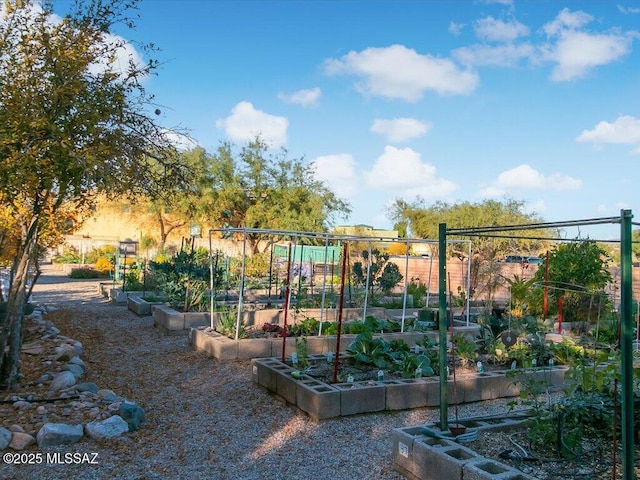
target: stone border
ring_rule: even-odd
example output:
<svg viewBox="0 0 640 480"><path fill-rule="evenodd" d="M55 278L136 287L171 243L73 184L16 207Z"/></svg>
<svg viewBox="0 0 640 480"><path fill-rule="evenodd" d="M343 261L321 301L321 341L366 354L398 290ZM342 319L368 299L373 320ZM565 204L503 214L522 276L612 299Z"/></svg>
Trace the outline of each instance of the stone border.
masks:
<svg viewBox="0 0 640 480"><path fill-rule="evenodd" d="M208 327L191 328L189 335L189 342L195 350L202 351L220 361L245 360L256 358L273 357L281 357L282 351L283 338L260 338L233 340ZM381 338L387 341L403 339L409 346L413 346L426 335L437 341L439 333L433 329L428 331L414 331L402 333L375 334L374 338ZM335 351L336 345L336 335L329 336L307 336L307 350L309 354L321 354L331 351ZM454 327L454 333L463 333L470 338L475 339L479 331L479 326L474 324L468 327L464 326ZM340 349L343 353L348 346L358 335L352 334L342 334L341 339ZM290 355L295 349L295 337L286 338L285 355Z"/></svg>
<svg viewBox="0 0 640 480"><path fill-rule="evenodd" d="M297 378L292 377L292 373L295 369L278 358L254 358L251 362L252 380L259 385L300 409L316 420L387 410L401 410L414 408L439 406L440 400L439 377L432 377L362 381L347 383L328 384L304 374ZM456 384L458 403L466 403L515 396L519 395L520 389L516 382L522 375L533 376L535 380L546 380L554 391L563 387L566 368L557 366L552 369L546 368L518 370L519 375L515 377L507 376L508 371L485 372L458 376ZM448 381L448 398L454 398L453 382ZM324 355L309 355L309 360L326 361Z"/></svg>
<svg viewBox="0 0 640 480"><path fill-rule="evenodd" d="M422 425L394 429L392 433L394 468L410 480L536 480L536 478L501 462L479 455L472 449L457 442L449 431L437 436L428 434L440 432L439 427ZM506 430L519 425L525 417L517 414L510 418L476 419L460 420L459 423L470 428L477 429L479 436L485 432Z"/></svg>

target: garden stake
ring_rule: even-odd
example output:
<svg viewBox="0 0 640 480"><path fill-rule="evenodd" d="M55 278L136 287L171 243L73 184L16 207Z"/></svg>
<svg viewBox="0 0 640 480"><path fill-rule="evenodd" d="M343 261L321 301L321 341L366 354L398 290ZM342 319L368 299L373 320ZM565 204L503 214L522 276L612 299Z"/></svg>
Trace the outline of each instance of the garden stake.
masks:
<svg viewBox="0 0 640 480"><path fill-rule="evenodd" d="M616 478L616 464L617 436L616 432L617 424L616 420L617 400L617 378L614 378L613 401L613 422L612 429L613 427L612 438L613 442L612 449L612 479L615 480Z"/></svg>
<svg viewBox="0 0 640 480"><path fill-rule="evenodd" d="M334 362L333 383L337 383L337 378L339 362L340 344L342 324L343 305L344 297L345 272L346 268L346 261L348 254L348 243L344 242L343 249L342 267L338 313L338 319L336 341L336 350L334 358Z"/></svg>
<svg viewBox="0 0 640 480"><path fill-rule="evenodd" d="M285 290L284 313L283 339L282 352L282 356L281 360L284 364L285 358L286 343L287 333L287 318L289 303L290 280L291 260L291 243L289 243L288 253L287 272L287 281Z"/></svg>

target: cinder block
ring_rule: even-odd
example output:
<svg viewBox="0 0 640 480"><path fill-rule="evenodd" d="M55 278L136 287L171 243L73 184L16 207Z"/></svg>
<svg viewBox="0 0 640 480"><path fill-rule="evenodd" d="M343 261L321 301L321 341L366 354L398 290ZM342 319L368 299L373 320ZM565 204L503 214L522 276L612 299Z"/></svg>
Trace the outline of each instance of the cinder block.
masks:
<svg viewBox="0 0 640 480"><path fill-rule="evenodd" d="M397 428L392 431L393 451L393 457L395 466L406 476L409 474L415 474L416 470L414 455L414 441L418 438L422 437L422 427L405 427L403 428Z"/></svg>
<svg viewBox="0 0 640 480"><path fill-rule="evenodd" d="M239 341L237 358L240 360L271 357L272 355L272 349L270 339L263 339L258 338L254 339L243 339Z"/></svg>
<svg viewBox="0 0 640 480"><path fill-rule="evenodd" d="M340 416L340 406L341 396L339 390L329 385L317 381L305 376L298 383L296 393L296 403L299 408L309 414L313 419L318 420Z"/></svg>
<svg viewBox="0 0 640 480"><path fill-rule="evenodd" d="M463 476L464 480L536 480L535 478L511 467L502 463L482 457L480 457L463 464Z"/></svg>
<svg viewBox="0 0 640 480"><path fill-rule="evenodd" d="M336 384L335 387L339 389L341 394L341 416L363 413L381 411L385 409L386 395L386 386L383 384L375 384L375 382L356 382L352 383L346 383Z"/></svg>
<svg viewBox="0 0 640 480"><path fill-rule="evenodd" d="M442 449L447 449L458 445L451 441L444 439L429 437L423 435L415 439L413 447L413 462L409 469L416 477L422 480L439 480L443 479L452 480L457 480L461 478L461 472L449 465L448 458L441 455ZM452 471L454 476L450 476Z"/></svg>
<svg viewBox="0 0 640 480"><path fill-rule="evenodd" d="M296 389L297 391L297 380L292 377L291 373L294 369L284 364L280 364L279 366L275 366L274 369L278 374L276 378L276 394L285 400L287 403L295 405L297 400Z"/></svg>
<svg viewBox="0 0 640 480"><path fill-rule="evenodd" d="M277 391L277 379L278 373L269 362L266 362L254 359L252 362L252 377L254 381L271 392Z"/></svg>
<svg viewBox="0 0 640 480"><path fill-rule="evenodd" d="M406 379L385 381L386 389L386 410L398 410L423 407L427 405L427 382L421 379L411 378Z"/></svg>
<svg viewBox="0 0 640 480"><path fill-rule="evenodd" d="M225 361L236 360L238 356L238 341L229 338L223 335L219 335L211 338L213 353L215 358L221 361Z"/></svg>
<svg viewBox="0 0 640 480"><path fill-rule="evenodd" d="M417 440L414 445L414 449L416 465L416 476L424 480L439 480L443 479L452 480L463 480L463 466L471 460L479 457L476 453L465 447L443 439L438 439L427 437L425 439Z"/></svg>

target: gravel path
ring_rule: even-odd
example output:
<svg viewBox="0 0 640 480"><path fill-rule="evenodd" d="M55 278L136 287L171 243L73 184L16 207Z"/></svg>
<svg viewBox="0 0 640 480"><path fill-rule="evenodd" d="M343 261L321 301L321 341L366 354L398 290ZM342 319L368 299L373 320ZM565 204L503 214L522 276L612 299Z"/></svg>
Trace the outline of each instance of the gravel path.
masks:
<svg viewBox="0 0 640 480"><path fill-rule="evenodd" d="M47 463L46 456L39 465L8 466L0 462L0 479L117 479L288 480L320 478L335 480L400 480L405 478L393 470L391 433L394 428L438 421L439 410L426 408L407 411L361 415L317 422L272 395L252 382L248 362L221 363L189 348L186 336L166 336L153 327L150 317L140 318L122 306L112 304L97 295L97 282L72 280L54 271L48 271L35 287L33 301L57 308L46 315L65 335L81 342L84 348L82 359L90 365L85 381L93 382L137 403L145 409L147 419L139 431L125 434L115 440L97 441L85 437L77 444L47 449L45 453L97 453L97 464L75 464ZM460 417L507 412L507 401L498 400L459 407ZM26 451L32 453L40 452L34 445Z"/></svg>

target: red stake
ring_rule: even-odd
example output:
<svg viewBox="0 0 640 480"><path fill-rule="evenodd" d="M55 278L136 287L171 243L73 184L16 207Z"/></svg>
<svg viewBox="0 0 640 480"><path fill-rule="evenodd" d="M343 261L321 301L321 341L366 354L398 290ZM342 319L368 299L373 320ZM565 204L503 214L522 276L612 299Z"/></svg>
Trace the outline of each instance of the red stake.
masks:
<svg viewBox="0 0 640 480"><path fill-rule="evenodd" d="M284 316L283 337L282 352L282 356L281 360L284 364L285 360L286 343L287 333L287 321L289 302L290 282L291 260L291 243L289 243L288 256L287 271L287 275L286 279L287 283L285 290Z"/></svg>
<svg viewBox="0 0 640 480"><path fill-rule="evenodd" d="M334 364L333 383L337 383L338 370L339 364L340 342L341 336L344 295L346 261L348 254L348 244L345 242L343 246L343 254L342 265L341 280L339 301L338 310L338 320L336 342L336 349L334 359Z"/></svg>

